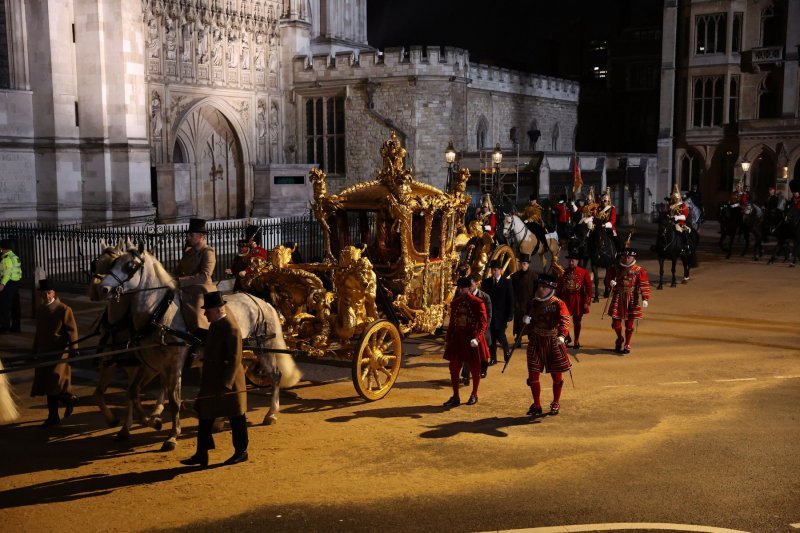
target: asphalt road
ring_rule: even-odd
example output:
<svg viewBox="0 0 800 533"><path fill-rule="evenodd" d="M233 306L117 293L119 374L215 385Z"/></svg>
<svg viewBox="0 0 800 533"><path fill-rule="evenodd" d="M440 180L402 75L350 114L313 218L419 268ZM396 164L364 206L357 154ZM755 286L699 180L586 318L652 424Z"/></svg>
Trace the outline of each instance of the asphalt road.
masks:
<svg viewBox="0 0 800 533"><path fill-rule="evenodd" d="M705 251L688 284L653 292L652 302L634 336L632 353L623 357L611 351L614 336L608 318L602 319L603 299L584 320L583 348L574 354L573 385L567 376L560 415L532 421L524 415L531 401L525 382L524 354L519 350L504 375L494 366L481 386L479 404L446 410L439 406L450 396L447 368L437 342L406 342L408 357L394 390L380 402L365 403L356 397L347 369L304 366L308 380L283 394L279 424L251 427L250 463L195 472L176 463L193 452L196 418L184 413L184 434L175 453L158 453L164 434L140 427L128 443L118 444L87 400L63 426L49 433L36 426L45 417L41 399L26 399L29 377L19 376L15 385L24 405L22 422L0 428L0 506L7 531L62 531L176 529L198 531L485 531L550 527L546 531L649 530L782 532L800 529L800 333L800 268L753 263L735 256L730 262ZM256 425L266 413L267 397L251 393L249 420ZM229 433L221 433L211 463L219 463L231 453ZM83 397L90 392L90 370L80 370L77 390ZM549 377L543 378L543 402L551 400ZM89 305L79 317L87 323L97 315ZM7 348L28 340L5 337L0 345ZM191 377L183 395L191 398L196 390ZM657 264L644 256L640 262L653 273ZM113 400L120 405L123 395L117 390ZM588 528L564 526L596 523Z"/></svg>

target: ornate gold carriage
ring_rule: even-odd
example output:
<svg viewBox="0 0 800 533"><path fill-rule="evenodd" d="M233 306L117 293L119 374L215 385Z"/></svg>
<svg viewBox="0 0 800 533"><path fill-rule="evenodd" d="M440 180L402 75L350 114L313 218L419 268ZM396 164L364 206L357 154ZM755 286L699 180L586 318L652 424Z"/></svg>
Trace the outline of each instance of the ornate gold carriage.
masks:
<svg viewBox="0 0 800 533"><path fill-rule="evenodd" d="M470 198L464 193L469 173L466 169L457 174L452 195L414 179L403 163L407 154L394 132L381 148L383 167L373 181L359 183L335 195L328 195L325 173L315 168L310 174L314 192L313 211L322 228L325 242L325 259L318 263L292 264L290 250L280 245L270 253L270 260L252 265L242 284L251 290L266 291L282 318L284 335L290 347L305 350L315 359L350 360L356 391L366 400L377 400L385 396L396 381L402 361L402 337L412 333L432 333L441 327L453 295L459 257L455 244L457 235L464 232L464 217Z"/></svg>

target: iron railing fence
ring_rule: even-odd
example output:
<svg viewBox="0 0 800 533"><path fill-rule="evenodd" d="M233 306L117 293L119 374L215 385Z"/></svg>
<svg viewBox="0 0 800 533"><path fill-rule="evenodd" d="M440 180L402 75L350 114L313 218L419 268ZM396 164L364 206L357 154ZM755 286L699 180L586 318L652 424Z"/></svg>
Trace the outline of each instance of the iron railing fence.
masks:
<svg viewBox="0 0 800 533"><path fill-rule="evenodd" d="M112 245L122 240L125 245L129 239L135 245L141 243L160 260L168 271L173 271L183 253L187 224L147 224L127 226L50 225L33 222L0 222L0 238L10 238L14 244L13 250L19 256L22 263L24 285L33 288L37 279L48 278L57 290L69 292L84 292L90 279L91 262L102 252L100 245L102 240ZM249 224L261 225L261 245L267 250L287 242L296 242L303 260L321 260L324 252L324 242L321 228L310 211L302 216L275 219L246 219L208 222L208 243L216 249L217 261L213 278L216 282L225 279L225 271L238 251L237 241L245 237L245 229Z"/></svg>

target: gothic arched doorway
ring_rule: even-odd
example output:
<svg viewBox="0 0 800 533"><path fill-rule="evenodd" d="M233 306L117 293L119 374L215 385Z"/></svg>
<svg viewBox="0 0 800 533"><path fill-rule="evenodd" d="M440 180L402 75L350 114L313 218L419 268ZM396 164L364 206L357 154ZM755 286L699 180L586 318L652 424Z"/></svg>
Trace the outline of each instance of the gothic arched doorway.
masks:
<svg viewBox="0 0 800 533"><path fill-rule="evenodd" d="M190 165L190 196L194 213L201 218L212 219L241 218L245 216L245 176L241 143L232 125L222 112L210 105L205 105L195 109L183 119L178 129L173 150L173 161L184 161Z"/></svg>
<svg viewBox="0 0 800 533"><path fill-rule="evenodd" d="M764 148L759 155L753 162L749 172L750 176L749 180L754 200L760 204L765 202L768 194L767 190L771 186L776 186L777 169L776 167L775 154L768 149Z"/></svg>

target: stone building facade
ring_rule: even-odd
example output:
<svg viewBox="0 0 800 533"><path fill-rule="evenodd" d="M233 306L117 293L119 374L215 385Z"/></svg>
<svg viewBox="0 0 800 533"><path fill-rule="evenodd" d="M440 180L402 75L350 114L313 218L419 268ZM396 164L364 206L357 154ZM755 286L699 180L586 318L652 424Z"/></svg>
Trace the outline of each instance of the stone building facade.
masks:
<svg viewBox="0 0 800 533"><path fill-rule="evenodd" d="M417 178L441 187L445 185L444 149L451 138L461 151L477 153L498 143L510 150L512 135L524 150L569 154L574 150L579 90L577 83L471 63L466 50L435 47L374 50L366 39L366 0L0 0L5 48L0 48L0 217L55 222L129 221L154 215L166 222L195 215L211 219L287 215L306 211L309 197L308 169L315 164L327 171L333 188L372 178L380 164L378 148L392 129L404 138Z"/></svg>
<svg viewBox="0 0 800 533"><path fill-rule="evenodd" d="M707 213L714 217L716 204L727 200L738 183L751 187L756 202L764 202L768 186L776 186L785 193L789 182L800 174L800 70L798 66L798 46L800 42L800 0L718 0L712 1L672 0L665 2L664 15L661 112L658 148L660 194L665 194L674 182L685 190L697 183L703 196ZM743 160L752 163L746 174L741 165Z"/></svg>

